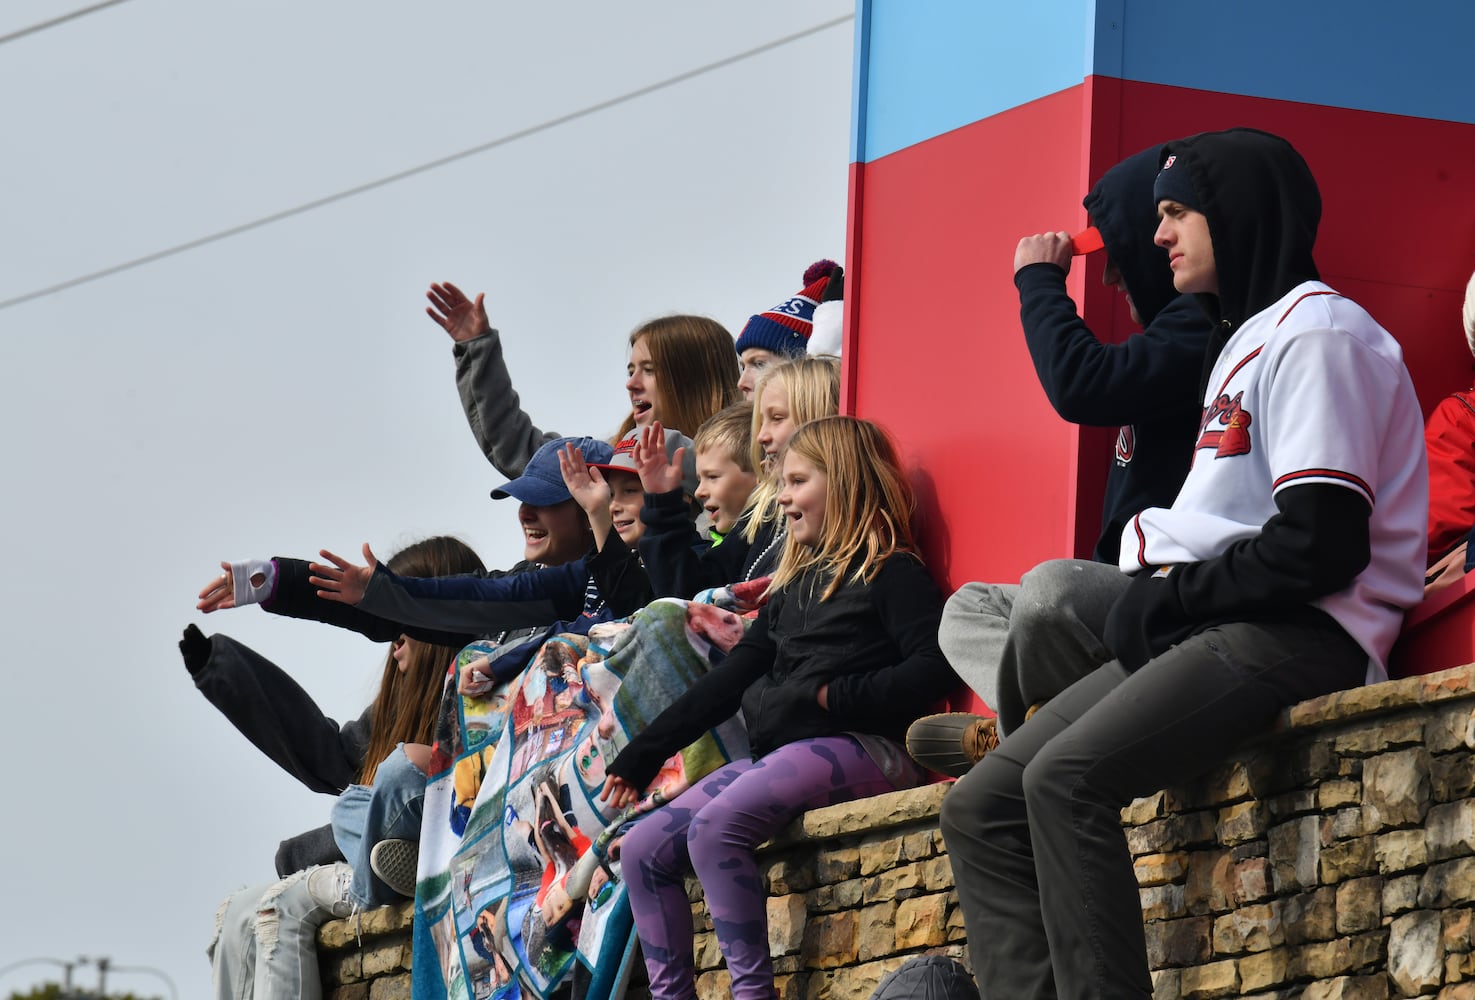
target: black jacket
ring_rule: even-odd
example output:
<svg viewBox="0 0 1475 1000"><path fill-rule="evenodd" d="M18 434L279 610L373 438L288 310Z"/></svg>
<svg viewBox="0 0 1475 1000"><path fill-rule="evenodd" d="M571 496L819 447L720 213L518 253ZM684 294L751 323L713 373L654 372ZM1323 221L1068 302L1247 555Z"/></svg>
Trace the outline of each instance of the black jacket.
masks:
<svg viewBox="0 0 1475 1000"><path fill-rule="evenodd" d="M194 677L198 689L255 746L310 790L337 795L353 783L361 770L370 735L371 720L368 708L358 719L341 725L324 715L310 695L286 672L248 647L223 634L212 635L210 657ZM281 877L314 865L343 860L329 824L282 841L276 856L277 873Z"/></svg>
<svg viewBox="0 0 1475 1000"><path fill-rule="evenodd" d="M935 584L915 556L900 554L889 558L871 584L843 584L829 600L820 601L823 585L815 575L803 576L772 596L745 637L720 664L693 685L622 751L607 770L641 788L650 783L665 759L741 708L755 759L793 741L853 731L902 740L908 725L958 682L936 643L942 600ZM828 683L828 712L818 705L817 692Z"/></svg>
<svg viewBox="0 0 1475 1000"><path fill-rule="evenodd" d="M753 542L746 540L745 529L750 515L745 515L724 538L721 544L714 546L699 537L685 499L679 490L663 494L647 494L640 514L645 528L638 545L655 597L692 598L703 590L770 575L775 569L783 547L782 520L772 521L760 527Z"/></svg>
<svg viewBox="0 0 1475 1000"><path fill-rule="evenodd" d="M1064 271L1052 264L1032 264L1015 273L1024 333L1038 377L1050 403L1063 418L1076 424L1120 428L1112 465L1108 473L1096 560L1113 563L1117 561L1122 528L1142 508L1170 505L1187 473L1202 403L1198 382L1213 325L1191 299L1175 292L1165 251L1152 241L1157 224L1152 194L1161 147L1154 147L1128 158L1107 171L1083 201L1113 263L1119 268L1144 329L1118 344L1103 343L1085 324L1066 291Z"/></svg>
<svg viewBox="0 0 1475 1000"><path fill-rule="evenodd" d="M354 782L361 771L371 732L371 712L367 707L359 718L341 725L324 715L310 695L287 673L261 655L225 635L212 635L210 660L194 675L197 687L257 748L312 791L337 795ZM460 648L476 637L464 633L412 628L371 615L352 606L318 598L306 561L277 557L277 581L271 599L261 605L270 613L336 625L380 642L392 641L403 634L434 644ZM330 823L281 841L274 861L280 877L315 865L344 860L333 837ZM506 631L495 638L504 643L517 643L540 630ZM522 573L536 567L524 561L509 571L489 571L489 578Z"/></svg>
<svg viewBox="0 0 1475 1000"><path fill-rule="evenodd" d="M476 636L466 633L413 627L368 613L355 606L317 597L318 588L309 582L311 574L308 561L275 556L272 561L278 571L272 595L260 605L267 612L285 617L321 622L356 632L376 642L393 642L402 634L431 644L458 647L468 644ZM534 569L534 563L520 562L510 571L491 570L481 576L494 579Z"/></svg>

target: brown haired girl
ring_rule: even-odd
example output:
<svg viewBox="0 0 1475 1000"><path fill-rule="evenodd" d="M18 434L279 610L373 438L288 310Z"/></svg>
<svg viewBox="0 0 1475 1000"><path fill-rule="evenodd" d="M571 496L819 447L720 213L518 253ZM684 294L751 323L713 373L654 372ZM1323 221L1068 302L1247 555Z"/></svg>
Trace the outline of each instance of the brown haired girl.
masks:
<svg viewBox="0 0 1475 1000"><path fill-rule="evenodd" d="M733 336L716 321L702 316L672 315L645 322L631 333L626 387L632 407L611 443L624 437L632 429L658 420L690 437L707 418L741 397L737 387L739 372ZM472 300L451 282L431 284L427 314L453 338L457 386L470 427L489 462L506 475L516 477L539 446L557 434L537 428L522 407L508 372L498 331L490 326L481 292Z"/></svg>

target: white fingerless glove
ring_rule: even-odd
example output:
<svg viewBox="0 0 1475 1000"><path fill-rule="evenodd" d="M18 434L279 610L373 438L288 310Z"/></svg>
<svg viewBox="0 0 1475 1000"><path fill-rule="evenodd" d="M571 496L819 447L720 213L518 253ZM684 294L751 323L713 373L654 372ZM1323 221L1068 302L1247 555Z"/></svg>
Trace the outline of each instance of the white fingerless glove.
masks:
<svg viewBox="0 0 1475 1000"><path fill-rule="evenodd" d="M231 571L234 604L238 607L261 603L273 594L276 580L276 566L271 560L252 560L243 562L231 562Z"/></svg>

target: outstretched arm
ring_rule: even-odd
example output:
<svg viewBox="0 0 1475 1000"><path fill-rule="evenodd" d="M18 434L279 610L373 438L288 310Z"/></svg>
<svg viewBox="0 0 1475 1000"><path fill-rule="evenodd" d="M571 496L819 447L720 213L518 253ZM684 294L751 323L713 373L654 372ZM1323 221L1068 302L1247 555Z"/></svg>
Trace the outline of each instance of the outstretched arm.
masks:
<svg viewBox="0 0 1475 1000"><path fill-rule="evenodd" d="M422 628L464 631L479 635L517 628L546 626L558 620L572 621L582 612L588 571L583 561L492 579L468 576L421 578L399 576L375 562L367 544L364 549L369 566L356 565L324 549L322 563L310 563L310 582L326 602L356 603L360 609L381 618Z"/></svg>
<svg viewBox="0 0 1475 1000"><path fill-rule="evenodd" d="M309 694L282 669L253 650L221 634L206 638L193 624L187 628L179 646L198 688L227 718L232 724L267 756L313 791L337 794L355 779L362 761L362 747L350 738L348 730L324 715Z"/></svg>
<svg viewBox="0 0 1475 1000"><path fill-rule="evenodd" d="M233 578L242 567L263 566L267 568L258 587L255 575L248 578L248 586L263 593L258 597L262 610L279 616L319 622L356 632L374 641L392 641L403 634L423 642L460 648L477 636L464 630L425 628L379 616L348 604L324 599L318 596L318 587L310 583L312 575L308 561L276 557L263 563L231 564ZM205 588L199 607L203 610L224 590L218 578ZM240 591L236 589L234 597L212 609L217 610L242 604ZM500 571L493 571L494 578L506 575Z"/></svg>
<svg viewBox="0 0 1475 1000"><path fill-rule="evenodd" d="M704 674L632 739L607 767L606 775L620 778L625 786L643 790L654 779L665 759L735 713L747 688L773 666L777 653L777 643L769 633L768 622L776 604L783 602L780 594L762 610L753 625L723 661Z"/></svg>

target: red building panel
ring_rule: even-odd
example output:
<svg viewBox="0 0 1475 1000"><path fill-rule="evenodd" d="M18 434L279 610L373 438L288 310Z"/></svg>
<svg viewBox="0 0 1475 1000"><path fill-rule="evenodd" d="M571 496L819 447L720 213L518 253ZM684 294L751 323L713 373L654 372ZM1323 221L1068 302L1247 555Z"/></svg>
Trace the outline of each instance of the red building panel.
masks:
<svg viewBox="0 0 1475 1000"><path fill-rule="evenodd" d="M1470 386L1473 366L1458 320L1464 283L1475 266L1475 126L1094 77L1086 82L867 163L852 164L844 409L876 420L893 432L913 467L921 501L921 534L938 581L950 589L972 579L1009 581L1047 557L1088 556L1095 539L1112 431L1075 428L1056 417L1038 384L1020 332L1012 273L1012 249L1023 234L1083 225L1081 198L1094 179L1119 159L1150 144L1199 131L1247 125L1283 134L1305 155L1322 188L1324 213L1316 254L1325 280L1359 300L1400 340L1426 412L1446 394ZM1100 286L1100 255L1072 271L1070 287L1097 333L1115 341L1132 330L1116 294Z"/></svg>

